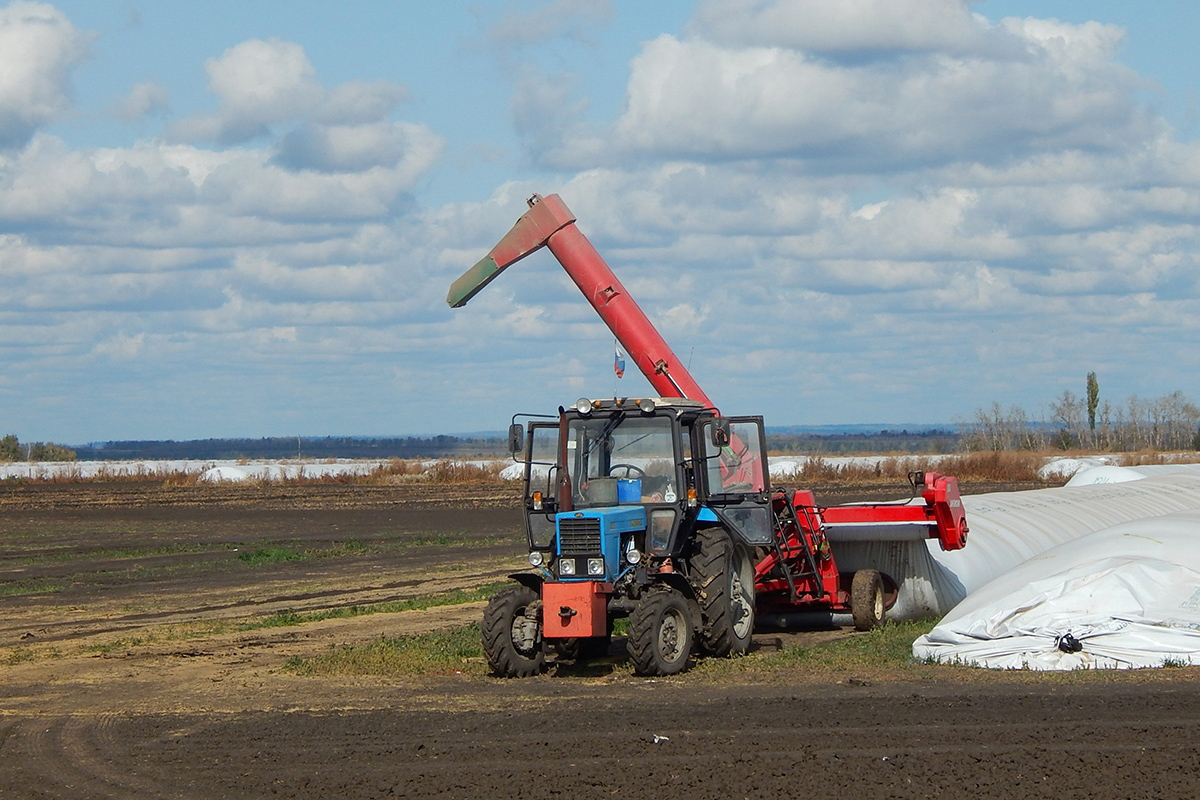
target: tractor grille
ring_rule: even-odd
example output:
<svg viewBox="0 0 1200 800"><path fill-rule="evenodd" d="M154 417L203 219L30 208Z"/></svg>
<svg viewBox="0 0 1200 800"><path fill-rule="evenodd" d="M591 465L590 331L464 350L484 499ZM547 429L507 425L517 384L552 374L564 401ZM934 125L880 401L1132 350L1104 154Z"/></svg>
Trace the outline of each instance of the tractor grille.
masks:
<svg viewBox="0 0 1200 800"><path fill-rule="evenodd" d="M559 537L560 555L566 556L585 555L597 555L601 553L601 537L600 520L596 518L589 518L573 519L569 518L559 520Z"/></svg>

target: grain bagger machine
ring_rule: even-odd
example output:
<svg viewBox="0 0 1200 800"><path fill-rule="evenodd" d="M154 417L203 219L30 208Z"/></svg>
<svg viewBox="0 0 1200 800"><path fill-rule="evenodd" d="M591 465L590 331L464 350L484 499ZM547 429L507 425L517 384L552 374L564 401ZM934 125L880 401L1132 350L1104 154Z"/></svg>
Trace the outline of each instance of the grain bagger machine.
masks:
<svg viewBox="0 0 1200 800"><path fill-rule="evenodd" d="M762 416L722 416L574 222L575 218L558 195L530 198L529 209L488 255L453 283L446 302L459 308L510 265L544 246L550 250L646 377L657 397L582 400L551 415L515 415L509 433L510 450L524 462L524 507L531 571L513 575L514 584L496 593L485 610L482 632L486 659L497 674L512 677L533 675L543 670L547 646L570 659L607 652L615 618L628 617L627 651L639 674L666 675L684 670L692 653L723 657L748 651L757 614L815 610L851 614L855 627L863 631L881 623L899 588L896 577L878 569L838 570L839 542L938 540L944 550L960 549L966 542L967 526L955 478L930 472L911 474L914 502L820 507L811 492L771 488Z"/></svg>

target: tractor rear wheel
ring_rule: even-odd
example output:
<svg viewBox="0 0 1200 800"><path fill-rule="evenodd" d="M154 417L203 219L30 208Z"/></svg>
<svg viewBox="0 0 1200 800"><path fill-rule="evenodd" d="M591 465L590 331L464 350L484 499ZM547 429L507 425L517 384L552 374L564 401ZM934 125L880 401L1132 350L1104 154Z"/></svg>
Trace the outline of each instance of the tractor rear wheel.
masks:
<svg viewBox="0 0 1200 800"><path fill-rule="evenodd" d="M856 630L863 631L870 630L882 623L885 615L883 584L880 573L872 568L856 571L853 577L851 589L851 612Z"/></svg>
<svg viewBox="0 0 1200 800"><path fill-rule="evenodd" d="M661 676L677 674L686 668L693 641L693 628L687 600L675 589L653 591L643 596L630 614L627 649L638 675Z"/></svg>
<svg viewBox="0 0 1200 800"><path fill-rule="evenodd" d="M535 605L539 600L538 593L526 586L517 584L502 589L493 596L485 609L482 628L482 644L488 663L496 674L503 677L527 677L540 673L545 667L545 658L540 611Z"/></svg>
<svg viewBox="0 0 1200 800"><path fill-rule="evenodd" d="M706 654L718 657L745 654L750 647L755 615L755 592L753 563L747 551L735 543L727 531L718 527L702 529L696 533L697 554L692 559L690 569L700 605L703 623L699 636L700 649Z"/></svg>

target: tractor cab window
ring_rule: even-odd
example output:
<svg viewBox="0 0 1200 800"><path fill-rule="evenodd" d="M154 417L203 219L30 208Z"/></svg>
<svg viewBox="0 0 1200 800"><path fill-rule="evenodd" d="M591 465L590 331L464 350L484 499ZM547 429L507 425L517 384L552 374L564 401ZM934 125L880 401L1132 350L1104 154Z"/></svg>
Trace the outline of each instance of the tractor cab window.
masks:
<svg viewBox="0 0 1200 800"><path fill-rule="evenodd" d="M574 419L569 422L567 447L576 508L618 505L618 480L629 479L637 482L624 485L625 502L674 502L680 490L676 468L675 435L671 417L666 416L645 417L639 414L618 414ZM637 499L631 499L628 492L634 492Z"/></svg>
<svg viewBox="0 0 1200 800"><path fill-rule="evenodd" d="M730 426L730 444L718 447L712 443L712 422L702 425L702 437L705 447L705 468L709 494L746 494L764 492L766 485L764 452L760 426L753 421L733 421Z"/></svg>
<svg viewBox="0 0 1200 800"><path fill-rule="evenodd" d="M557 466L559 427L558 422L534 421L529 427L527 450L525 489L526 493L525 504L527 527L531 548L546 548L551 545L556 531L554 514L558 510L557 497L558 470Z"/></svg>
<svg viewBox="0 0 1200 800"><path fill-rule="evenodd" d="M727 443L719 445L713 442L713 421L705 422L701 427L701 436L698 441L704 460L703 472L707 491L704 501L729 529L737 532L742 541L755 546L770 544L774 533L765 447L761 417L729 418L729 434Z"/></svg>

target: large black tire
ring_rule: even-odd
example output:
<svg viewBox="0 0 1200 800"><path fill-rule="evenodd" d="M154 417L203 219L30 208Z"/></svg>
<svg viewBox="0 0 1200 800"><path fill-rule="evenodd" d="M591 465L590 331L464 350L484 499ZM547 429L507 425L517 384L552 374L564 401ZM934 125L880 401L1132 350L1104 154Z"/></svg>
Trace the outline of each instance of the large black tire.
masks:
<svg viewBox="0 0 1200 800"><path fill-rule="evenodd" d="M700 649L704 654L719 657L745 654L749 649L754 626L755 598L753 563L747 551L735 544L727 531L718 527L701 529L696 535L697 554L691 559L690 570L701 610L703 627L699 634Z"/></svg>
<svg viewBox="0 0 1200 800"><path fill-rule="evenodd" d="M687 600L675 589L652 591L643 596L630 614L628 635L626 648L638 675L663 676L676 674L686 669L693 642L693 628Z"/></svg>
<svg viewBox="0 0 1200 800"><path fill-rule="evenodd" d="M880 573L872 568L856 571L853 577L851 591L851 612L856 630L863 631L870 630L883 622L885 614L883 583Z"/></svg>
<svg viewBox="0 0 1200 800"><path fill-rule="evenodd" d="M545 667L544 644L540 614L526 615L527 609L540 599L535 591L523 585L517 584L502 589L493 596L485 609L482 627L482 644L488 663L496 674L502 677L528 677L542 672Z"/></svg>

